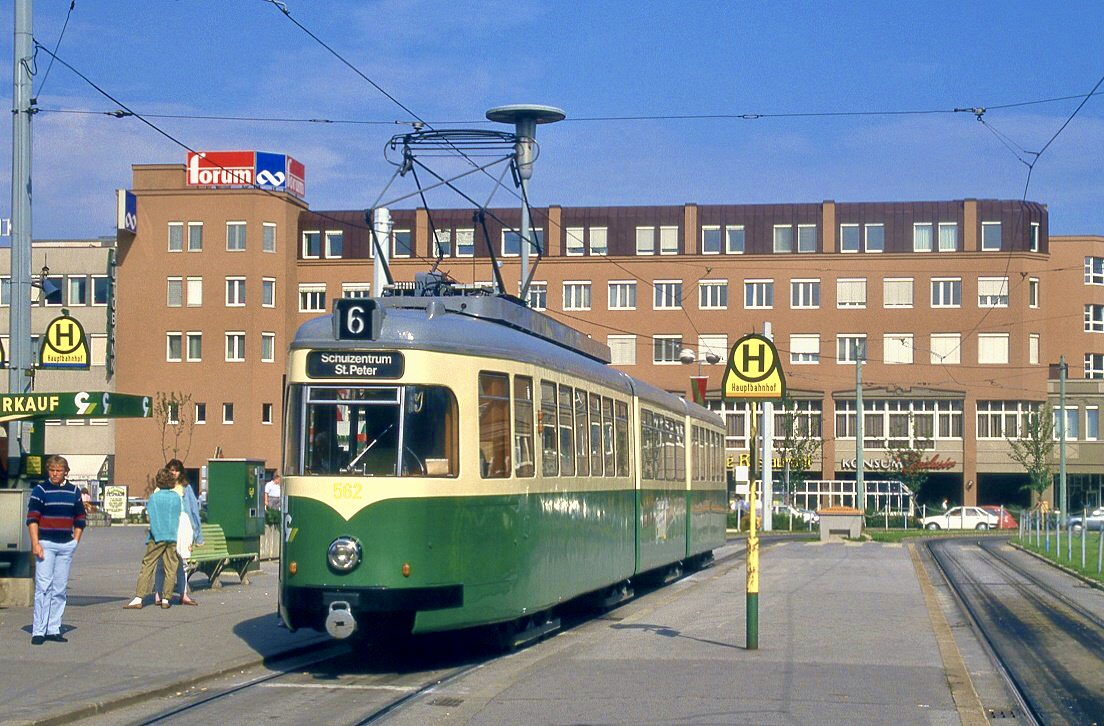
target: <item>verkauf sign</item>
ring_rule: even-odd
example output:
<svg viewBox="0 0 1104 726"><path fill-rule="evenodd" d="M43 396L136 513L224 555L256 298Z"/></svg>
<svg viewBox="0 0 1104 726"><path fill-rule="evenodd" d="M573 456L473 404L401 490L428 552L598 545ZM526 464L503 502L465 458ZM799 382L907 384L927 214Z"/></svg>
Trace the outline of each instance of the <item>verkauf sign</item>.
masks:
<svg viewBox="0 0 1104 726"><path fill-rule="evenodd" d="M215 187L253 187L273 191L285 191L301 198L305 197L305 166L288 155L253 151L209 151L187 153L186 184L190 186Z"/></svg>

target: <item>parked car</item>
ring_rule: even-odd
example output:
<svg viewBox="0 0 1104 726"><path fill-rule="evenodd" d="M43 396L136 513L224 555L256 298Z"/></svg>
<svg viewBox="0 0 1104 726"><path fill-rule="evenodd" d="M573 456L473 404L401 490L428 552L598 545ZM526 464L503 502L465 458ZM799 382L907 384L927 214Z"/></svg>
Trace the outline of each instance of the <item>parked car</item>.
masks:
<svg viewBox="0 0 1104 726"><path fill-rule="evenodd" d="M1104 531L1104 507L1099 507L1090 512L1086 517L1082 514L1070 516L1069 521L1070 525L1075 532L1080 532L1084 526L1090 531Z"/></svg>
<svg viewBox="0 0 1104 726"><path fill-rule="evenodd" d="M772 508L773 515L778 515L787 516L796 521L800 521L807 524L811 522L815 524L819 521L819 516L811 510L801 509L789 504L775 504Z"/></svg>
<svg viewBox="0 0 1104 726"><path fill-rule="evenodd" d="M952 508L941 514L921 518L921 526L929 530L952 529L970 529L985 530L997 528L999 524L999 516L980 507L958 506Z"/></svg>
<svg viewBox="0 0 1104 726"><path fill-rule="evenodd" d="M146 504L147 506L147 500L143 498L129 497L127 505L127 518L135 518L140 521L146 521L147 515Z"/></svg>
<svg viewBox="0 0 1104 726"><path fill-rule="evenodd" d="M1007 509L1003 509L997 505L982 505L981 508L993 514L998 516L999 522L998 529L1014 529L1018 527L1018 522Z"/></svg>

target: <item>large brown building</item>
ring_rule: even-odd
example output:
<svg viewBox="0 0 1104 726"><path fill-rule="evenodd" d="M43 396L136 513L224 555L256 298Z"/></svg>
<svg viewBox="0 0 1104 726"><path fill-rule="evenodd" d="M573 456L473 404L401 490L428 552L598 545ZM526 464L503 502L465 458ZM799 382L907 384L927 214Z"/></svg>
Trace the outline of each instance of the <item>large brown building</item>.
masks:
<svg viewBox="0 0 1104 726"><path fill-rule="evenodd" d="M944 467L933 474L925 496L973 503L1025 501L1023 468L1009 457L1008 442L1029 412L1058 399L1056 363L1067 360L1068 466L1074 505L1099 503L1104 480L1104 444L1099 437L1099 409L1104 397L1104 237L1049 237L1047 208L1034 202L971 200L932 202L535 208L534 224L546 250L534 273L529 303L610 345L613 365L661 387L688 395L689 375L708 375L707 401L728 417L728 448L735 459L748 451L751 420L745 405L721 402L719 389L728 349L741 335L771 327L803 432L822 441L810 475L826 479L854 477L856 360L862 358L866 471L887 468L887 447L908 444L932 451ZM371 236L362 211L310 211L302 198L288 192L197 185L188 168L180 165L135 165L132 191L137 198L137 234L120 233L116 388L125 392L176 392L188 398L184 419L195 416L186 463L196 469L213 456L263 458L272 469L280 463L281 383L287 345L300 322L327 312L335 297L374 294ZM482 225L469 210L395 210L388 248L395 279L410 280L442 254L439 269L462 283L492 282L487 244L494 244L507 290L518 290L518 210L491 210ZM119 421L117 441L117 481L140 487L165 457L163 436L146 421ZM707 351L719 354L721 364L705 363Z"/></svg>

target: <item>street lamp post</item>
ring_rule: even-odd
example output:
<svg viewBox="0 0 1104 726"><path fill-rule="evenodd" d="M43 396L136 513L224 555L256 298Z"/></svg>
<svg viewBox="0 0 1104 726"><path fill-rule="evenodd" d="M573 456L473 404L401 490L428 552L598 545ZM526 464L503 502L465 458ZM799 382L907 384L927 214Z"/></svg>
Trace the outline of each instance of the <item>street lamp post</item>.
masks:
<svg viewBox="0 0 1104 726"><path fill-rule="evenodd" d="M693 350L684 347L679 354L679 360L684 365L690 365L697 362L697 376L691 376L691 391L694 402L704 407L707 385L709 377L701 375L702 356L697 355ZM710 365L715 365L721 360L720 356L711 351L704 353L704 361Z"/></svg>

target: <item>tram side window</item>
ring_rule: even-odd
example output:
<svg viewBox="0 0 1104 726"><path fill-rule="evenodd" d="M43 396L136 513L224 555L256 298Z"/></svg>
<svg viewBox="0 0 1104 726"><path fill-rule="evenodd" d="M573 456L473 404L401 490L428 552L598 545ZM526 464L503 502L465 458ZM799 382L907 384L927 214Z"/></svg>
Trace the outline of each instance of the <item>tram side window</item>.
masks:
<svg viewBox="0 0 1104 726"><path fill-rule="evenodd" d="M642 410L640 435L642 456L641 466L642 470L641 475L643 479L656 479L656 445L653 415L650 411Z"/></svg>
<svg viewBox="0 0 1104 726"><path fill-rule="evenodd" d="M605 476L615 476L615 470L614 441L613 430L613 400L604 396L602 399L602 420L603 442L605 465Z"/></svg>
<svg viewBox="0 0 1104 726"><path fill-rule="evenodd" d="M511 456L509 379L506 374L499 373L481 372L479 376L479 429L480 465L481 475L485 478L508 478L512 470Z"/></svg>
<svg viewBox="0 0 1104 726"><path fill-rule="evenodd" d="M565 476L573 476L575 472L573 412L572 404L573 396L573 390L570 386L559 385L559 435L560 475Z"/></svg>
<svg viewBox="0 0 1104 726"><path fill-rule="evenodd" d="M555 383L547 381L541 381L541 403L540 424L542 440L542 475L547 476L558 476L559 468L557 444L558 440L557 423L557 391Z"/></svg>
<svg viewBox="0 0 1104 726"><path fill-rule="evenodd" d="M674 479L678 481L686 481L686 464L685 423L678 421L673 421L673 428L675 451L675 460Z"/></svg>
<svg viewBox="0 0 1104 726"><path fill-rule="evenodd" d="M534 473L533 426L533 383L532 378L523 376L516 376L514 380L514 410L515 472L518 477L532 477Z"/></svg>
<svg viewBox="0 0 1104 726"><path fill-rule="evenodd" d="M590 421L591 475L596 477L603 475L602 427L601 422L601 401L599 395L591 393L589 399L590 403L589 410Z"/></svg>
<svg viewBox="0 0 1104 726"><path fill-rule="evenodd" d="M579 476L590 476L589 444L589 430L587 414L587 392L576 388L574 402L575 414L575 444L577 471Z"/></svg>
<svg viewBox="0 0 1104 726"><path fill-rule="evenodd" d="M616 403L615 428L616 470L618 476L629 476L628 433L628 411L627 404L621 400Z"/></svg>
<svg viewBox="0 0 1104 726"><path fill-rule="evenodd" d="M401 437L403 448L399 460L401 476L456 476L458 472L458 412L456 400L451 390L440 386L407 386L405 390L404 419Z"/></svg>

